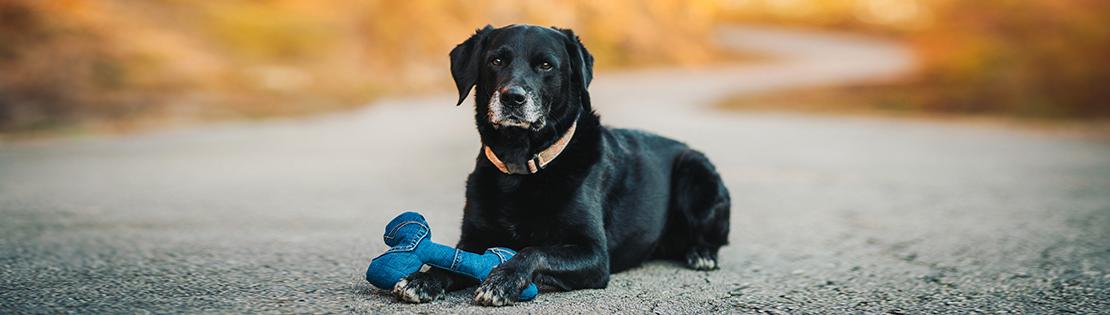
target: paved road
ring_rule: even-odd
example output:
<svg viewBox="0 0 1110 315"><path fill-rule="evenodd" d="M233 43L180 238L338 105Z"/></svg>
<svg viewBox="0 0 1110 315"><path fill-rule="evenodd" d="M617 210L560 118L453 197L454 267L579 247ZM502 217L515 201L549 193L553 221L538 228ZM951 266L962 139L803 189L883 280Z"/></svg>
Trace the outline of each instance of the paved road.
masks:
<svg viewBox="0 0 1110 315"><path fill-rule="evenodd" d="M0 313L238 312L565 312L916 313L941 312L1110 313L1110 143L992 127L916 121L714 112L707 104L729 94L867 79L905 72L913 61L899 46L858 37L755 28L724 30L723 43L778 55L775 63L695 70L663 70L599 74L592 89L596 106L608 124L646 128L687 141L706 152L719 166L734 197L732 245L723 250L721 271L695 272L662 261L613 276L609 289L543 294L534 302L493 310L470 305L468 290L427 305L403 305L360 279L370 257L382 251L381 228L395 213L408 208L428 215L438 241L452 243L457 239L464 180L479 149L470 107L454 107L451 95L385 100L358 112L274 122L221 124L135 135L65 139L0 146Z"/></svg>

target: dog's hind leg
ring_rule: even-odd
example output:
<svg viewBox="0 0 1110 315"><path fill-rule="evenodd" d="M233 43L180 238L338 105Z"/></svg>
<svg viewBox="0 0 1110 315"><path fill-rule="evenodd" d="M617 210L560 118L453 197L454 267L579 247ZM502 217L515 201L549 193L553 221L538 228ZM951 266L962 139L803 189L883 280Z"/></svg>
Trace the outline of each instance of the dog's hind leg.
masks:
<svg viewBox="0 0 1110 315"><path fill-rule="evenodd" d="M730 196L715 168L702 153L689 148L676 158L672 175L670 202L667 227L657 247L655 256L659 258L682 260L692 269L703 270L718 269L718 249L728 243L730 207Z"/></svg>

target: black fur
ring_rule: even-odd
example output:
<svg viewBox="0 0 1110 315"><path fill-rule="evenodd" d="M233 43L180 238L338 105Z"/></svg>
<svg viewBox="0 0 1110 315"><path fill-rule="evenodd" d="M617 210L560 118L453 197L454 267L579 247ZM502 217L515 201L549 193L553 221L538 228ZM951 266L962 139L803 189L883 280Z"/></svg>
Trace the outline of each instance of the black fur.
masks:
<svg viewBox="0 0 1110 315"><path fill-rule="evenodd" d="M476 124L481 138L504 162L521 163L557 140L577 120L577 131L563 153L544 169L532 175L509 175L502 173L479 151L474 171L468 178L461 237L458 248L477 253L494 246L509 247L520 253L496 268L476 292L476 303L496 306L512 302L528 282L563 290L606 287L610 273L622 271L653 258L684 260L693 268L715 269L718 249L728 242L730 197L714 167L703 154L673 140L642 131L603 127L591 106L587 87L592 79L592 58L571 30L522 25L494 29L488 25L451 51L451 67L462 103L472 86L476 86ZM501 87L516 84L536 93L544 112L543 128L495 127L488 117L491 95ZM408 276L407 284L433 299L447 289L457 289L475 284L438 269ZM491 58L501 58L499 65L492 65ZM553 66L544 71L543 61Z"/></svg>

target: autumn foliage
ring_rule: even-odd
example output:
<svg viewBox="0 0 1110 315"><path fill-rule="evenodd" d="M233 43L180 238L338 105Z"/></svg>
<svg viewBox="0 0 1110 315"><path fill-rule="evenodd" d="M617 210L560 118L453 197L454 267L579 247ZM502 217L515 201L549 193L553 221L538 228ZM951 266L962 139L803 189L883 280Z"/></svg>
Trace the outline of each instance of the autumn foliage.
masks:
<svg viewBox="0 0 1110 315"><path fill-rule="evenodd" d="M799 25L874 33L903 39L914 48L920 60L919 71L903 81L889 85L864 88L879 103L907 110L953 113L983 113L1045 118L1075 118L1110 117L1110 89L1105 88L1110 78L1110 1L1097 0L816 0L748 0L731 2L726 20ZM860 94L859 87L853 87L851 94Z"/></svg>
<svg viewBox="0 0 1110 315"><path fill-rule="evenodd" d="M102 121L125 121L142 117L254 117L339 109L359 106L384 93L415 93L447 90L451 87L446 55L451 48L481 26L526 23L571 27L581 34L602 67L621 67L656 64L699 64L718 58L712 40L714 5L707 1L515 1L503 0L451 1L429 0L389 1L335 1L251 0L205 1L167 0L133 1L119 0L0 0L0 95L0 130L26 129Z"/></svg>

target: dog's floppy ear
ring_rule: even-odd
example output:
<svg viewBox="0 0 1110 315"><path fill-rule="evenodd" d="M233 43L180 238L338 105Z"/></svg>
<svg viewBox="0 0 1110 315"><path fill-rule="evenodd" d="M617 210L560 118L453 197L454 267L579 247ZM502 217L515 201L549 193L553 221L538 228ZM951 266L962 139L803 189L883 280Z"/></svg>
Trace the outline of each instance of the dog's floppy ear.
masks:
<svg viewBox="0 0 1110 315"><path fill-rule="evenodd" d="M584 92L592 80L593 57L589 53L576 35L569 29L554 28L566 35L566 49L569 55L573 72L577 79L582 85L581 87Z"/></svg>
<svg viewBox="0 0 1110 315"><path fill-rule="evenodd" d="M488 25L478 30L468 39L454 48L449 54L451 63L451 72L459 93L459 97L457 105L461 105L468 95L470 91L477 81L486 39L493 29L491 25Z"/></svg>

